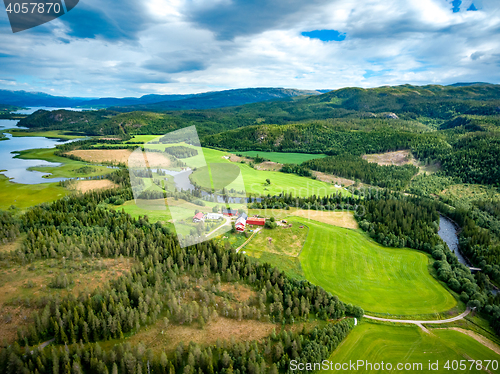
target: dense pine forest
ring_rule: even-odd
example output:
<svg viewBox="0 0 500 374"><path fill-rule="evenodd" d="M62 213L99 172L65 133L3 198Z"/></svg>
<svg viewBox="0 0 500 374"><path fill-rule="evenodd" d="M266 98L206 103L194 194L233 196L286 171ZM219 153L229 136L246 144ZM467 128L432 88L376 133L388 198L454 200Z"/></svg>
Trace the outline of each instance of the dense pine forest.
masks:
<svg viewBox="0 0 500 374"><path fill-rule="evenodd" d="M86 257L117 258L122 256L134 258L138 263L131 271L90 294L70 295L61 299L51 297L30 301L37 305L29 328L18 330L18 342L0 350L0 369L1 373L116 372L150 372L269 373L286 372L291 357L302 360L321 360L327 358L346 335L352 326L347 320L336 322L346 315L362 317L362 308L342 303L338 298L307 282L294 280L267 264L251 262L243 255L208 242L180 249L175 236L159 223L150 223L147 218L135 219L124 213L108 210L100 204L116 197L131 199L130 189L122 189L76 195L30 209L17 218L11 213L2 213L2 228L5 236L17 235L18 230L27 234L19 251L1 255L22 264L40 259L61 258L72 260ZM196 324L200 328L218 318L247 319L278 322L287 327L301 322L303 329L296 331L283 329L262 342L250 342L233 345L222 341L215 347L180 344L173 355L155 356L141 348L123 344L116 345L111 351L102 350L97 342L112 339L122 339L124 335L137 332L144 326L155 324L161 317L169 324ZM256 295L245 302L221 298L220 284L233 282L250 285ZM311 316L321 320L334 322L309 328L307 324ZM48 349L38 350L35 345L53 338L56 345Z"/></svg>

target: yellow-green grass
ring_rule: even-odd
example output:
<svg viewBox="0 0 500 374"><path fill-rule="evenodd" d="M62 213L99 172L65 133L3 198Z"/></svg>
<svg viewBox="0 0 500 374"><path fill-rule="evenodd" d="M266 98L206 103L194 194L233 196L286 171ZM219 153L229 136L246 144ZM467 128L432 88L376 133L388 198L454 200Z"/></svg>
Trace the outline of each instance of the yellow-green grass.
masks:
<svg viewBox="0 0 500 374"><path fill-rule="evenodd" d="M306 280L303 270L301 266L300 260L296 257L274 253L266 252L254 252L249 258L253 261L258 261L261 263L269 263L271 266L276 267L290 277L299 280ZM245 251L244 247L241 251Z"/></svg>
<svg viewBox="0 0 500 374"><path fill-rule="evenodd" d="M163 135L134 135L131 139L124 142L124 144L128 142L129 143L133 142L136 143L146 143L162 136Z"/></svg>
<svg viewBox="0 0 500 374"><path fill-rule="evenodd" d="M416 326L405 326L378 324L365 321L356 326L342 343L328 359L334 363L343 363L356 362L360 360L369 362L373 364L382 362L391 364L394 370L367 370L363 368L355 371L347 370L341 372L348 373L414 373L418 372L425 373L451 373L455 372L466 373L474 373L485 372L474 368L469 372L470 362L465 370L461 371L448 370L444 368L447 361L459 360L496 360L500 363L500 356L488 348L468 336L456 331L444 330L433 330L431 335ZM412 370L397 370L397 363L409 364ZM435 364L437 361L439 370L429 370L429 361ZM422 364L422 370L417 370L419 366L412 366L415 364ZM496 372L490 366L490 373ZM339 372L327 370L322 372Z"/></svg>
<svg viewBox="0 0 500 374"><path fill-rule="evenodd" d="M309 233L299 258L307 279L339 297L342 301L361 306L365 311L375 313L387 313L393 315L406 315L440 313L458 305L455 299L429 272L430 257L424 253L415 250L396 248L386 248L379 245L362 232L333 226L315 221L308 221Z"/></svg>
<svg viewBox="0 0 500 374"><path fill-rule="evenodd" d="M274 162L286 164L299 164L312 159L323 158L327 156L324 154L318 154L296 153L270 152L250 151L245 152L234 152L234 153L254 158L258 155L263 158Z"/></svg>
<svg viewBox="0 0 500 374"><path fill-rule="evenodd" d="M74 132L70 132L58 130L46 131L27 131L21 130L11 129L6 132L11 133L13 137L42 137L60 139L69 140L86 137L84 134L78 135L74 135Z"/></svg>
<svg viewBox="0 0 500 374"><path fill-rule="evenodd" d="M137 206L134 200L129 200L131 201L126 201L123 205L113 206L109 206L113 209L121 211L122 210L131 215L132 217L137 218L147 216L149 221L153 223L160 222L164 223L168 222L171 218L170 211L166 208L163 200L154 200L144 201L145 204L149 203L151 207L145 206Z"/></svg>
<svg viewBox="0 0 500 374"><path fill-rule="evenodd" d="M473 184L457 184L450 186L438 194L441 196L453 200L467 203L469 204L473 201L477 200L481 200L500 199L500 193L498 189L491 187L481 185Z"/></svg>
<svg viewBox="0 0 500 374"><path fill-rule="evenodd" d="M257 258L258 252L266 252L297 257L302 249L308 233L308 227L302 223L295 222L291 223L293 227L283 226L279 226L273 229L269 229L265 228L261 229L243 249L248 254ZM249 225L246 229L250 229Z"/></svg>
<svg viewBox="0 0 500 374"><path fill-rule="evenodd" d="M55 149L30 149L32 150L21 151L17 157L24 159L30 159L45 160L51 162L61 163L63 165L52 167L54 166L42 166L29 168L29 170L33 170L52 174L46 178L49 180L52 178L66 178L87 177L103 175L111 173L113 171L105 166L95 165L89 165L88 163L54 155ZM87 173L80 173L79 170L86 166L90 166L94 171Z"/></svg>
<svg viewBox="0 0 500 374"><path fill-rule="evenodd" d="M340 192L344 195L350 194L345 190L337 188L330 184L309 178L279 172L258 170L251 168L248 164L233 163L233 165L237 165L240 169L243 177L246 193L253 195L278 195L281 193L290 193L295 196L305 197L313 195L322 196ZM202 177L205 173L195 171L191 176L192 180L204 187L209 187ZM208 158L204 150L205 155L207 162L211 162L212 158L216 162L231 162L222 158L214 158L214 152L220 152L221 156L223 152L210 150ZM267 179L272 183L267 185Z"/></svg>
<svg viewBox="0 0 500 374"><path fill-rule="evenodd" d="M6 209L13 205L22 209L39 204L56 200L69 194L71 192L55 183L31 184L20 184L11 182L4 175L0 175L0 209Z"/></svg>

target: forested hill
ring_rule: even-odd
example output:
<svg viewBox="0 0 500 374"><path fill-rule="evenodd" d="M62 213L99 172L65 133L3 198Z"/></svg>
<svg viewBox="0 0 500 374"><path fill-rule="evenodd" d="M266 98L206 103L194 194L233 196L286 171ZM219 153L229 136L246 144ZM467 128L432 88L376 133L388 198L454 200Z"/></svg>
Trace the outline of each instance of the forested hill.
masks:
<svg viewBox="0 0 500 374"><path fill-rule="evenodd" d="M110 109L122 112L127 112L139 110L146 111L183 110L196 109L205 109L229 107L265 101L286 99L298 96L313 95L319 95L320 92L312 90L305 90L278 88L246 88L242 89L227 90L215 92L210 92L194 95L189 95L185 98L174 100L164 100L155 103L134 105L115 107L111 107Z"/></svg>

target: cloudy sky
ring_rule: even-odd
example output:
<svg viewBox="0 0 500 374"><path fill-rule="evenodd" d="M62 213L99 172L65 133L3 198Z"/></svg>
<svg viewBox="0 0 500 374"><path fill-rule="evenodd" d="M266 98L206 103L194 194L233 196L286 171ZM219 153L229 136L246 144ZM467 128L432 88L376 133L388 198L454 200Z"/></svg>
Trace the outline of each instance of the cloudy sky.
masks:
<svg viewBox="0 0 500 374"><path fill-rule="evenodd" d="M39 91L60 95L87 97L122 96L138 96L149 93L190 93L249 87L280 87L314 89L337 88L349 86L367 87L403 84L446 84L469 81L500 83L500 0L423 0L413 1L389 0L80 0L79 4L67 14L47 24L13 34L5 11L0 10L0 89Z"/></svg>

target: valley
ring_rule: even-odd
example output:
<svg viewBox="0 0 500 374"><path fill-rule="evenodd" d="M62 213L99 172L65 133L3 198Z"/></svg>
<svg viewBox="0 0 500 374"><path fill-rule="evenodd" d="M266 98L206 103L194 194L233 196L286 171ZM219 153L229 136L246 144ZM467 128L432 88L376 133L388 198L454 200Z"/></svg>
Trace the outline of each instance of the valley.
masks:
<svg viewBox="0 0 500 374"><path fill-rule="evenodd" d="M499 360L500 300L496 290L500 283L500 197L498 173L498 117L494 109L497 85L476 87L383 87L375 89L344 89L281 101L260 102L234 107L183 110L181 102L175 111L145 103L137 106L76 112L65 110L26 112L17 129L2 121L0 151L5 162L0 175L0 273L2 296L0 372L12 353L18 366L51 368L56 356L64 360L65 344L72 356L95 354L95 367L110 369L133 362L134 371L182 373L187 366L201 372L288 372L291 359L400 363L441 362L439 372L446 372L445 360ZM46 341L50 344L35 353L43 367L20 354ZM459 316L455 322L415 325L397 320L438 321ZM192 127L200 143L182 135ZM432 122L422 103L433 110ZM375 321L363 315L392 321Z"/></svg>

